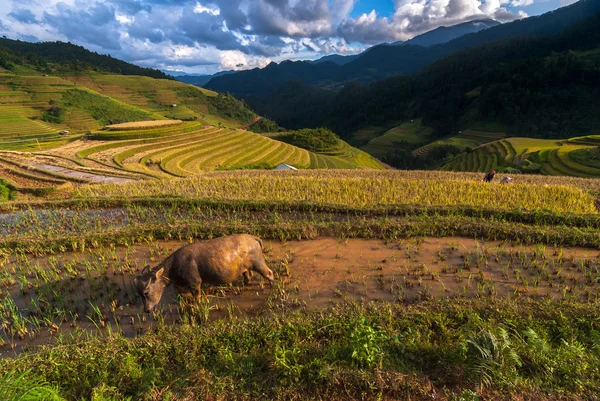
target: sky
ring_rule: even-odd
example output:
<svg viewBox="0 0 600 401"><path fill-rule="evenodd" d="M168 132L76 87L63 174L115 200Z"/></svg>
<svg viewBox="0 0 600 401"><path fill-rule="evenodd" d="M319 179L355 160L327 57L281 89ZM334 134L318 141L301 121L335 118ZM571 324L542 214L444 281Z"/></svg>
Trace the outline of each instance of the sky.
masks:
<svg viewBox="0 0 600 401"><path fill-rule="evenodd" d="M440 26L448 26L476 19L491 18L503 23L517 19L540 14L574 2L574 0L200 0L0 0L0 36L28 41L66 41L146 67L200 74L209 74L225 70L239 70L265 66L273 61L311 59L330 54L355 54L377 43L406 40Z"/></svg>

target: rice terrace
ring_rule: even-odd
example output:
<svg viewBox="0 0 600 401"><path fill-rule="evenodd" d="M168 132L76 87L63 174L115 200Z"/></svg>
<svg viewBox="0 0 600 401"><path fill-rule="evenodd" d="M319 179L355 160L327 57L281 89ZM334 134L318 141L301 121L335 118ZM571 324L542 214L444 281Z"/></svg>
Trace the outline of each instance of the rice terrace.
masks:
<svg viewBox="0 0 600 401"><path fill-rule="evenodd" d="M599 0L585 0L528 19L517 2L502 4L521 19L495 21L481 10L457 25L443 26L404 41L340 40L347 50L338 56L322 49L330 38L277 34L264 43L256 31L253 0L236 10L248 21L242 30L221 2L168 6L140 0L141 11L115 3L106 15L118 15L115 46L132 51L157 8L165 21L178 26L180 39L165 42L171 33L162 22L126 62L71 43L0 39L0 400L148 400L447 400L598 400L600 384L600 160ZM0 15L0 34L18 28L17 17L52 33L50 22L65 8L35 5L32 16L16 9ZM81 8L79 24L90 23L105 3L76 2L63 17ZM211 48L215 33L229 35L248 52ZM283 2L289 16L313 17L304 3ZM217 62L187 58L204 48L222 56ZM263 58L280 42L290 46L274 62ZM359 18L348 10L336 32ZM339 11L337 2L322 2L332 16ZM175 13L199 26L193 34ZM396 32L398 38L411 37L422 28ZM261 67L251 68L247 57L258 57ZM89 35L72 39L89 46ZM396 25L401 8L387 22ZM214 30L202 37L204 22ZM187 68L211 74L182 73ZM283 23L301 29L299 21Z"/></svg>

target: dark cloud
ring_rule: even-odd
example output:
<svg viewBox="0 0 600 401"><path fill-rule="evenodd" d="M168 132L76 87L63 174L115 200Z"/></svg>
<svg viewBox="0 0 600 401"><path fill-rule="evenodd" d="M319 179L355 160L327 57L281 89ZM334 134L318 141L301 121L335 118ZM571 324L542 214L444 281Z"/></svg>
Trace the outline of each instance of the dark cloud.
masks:
<svg viewBox="0 0 600 401"><path fill-rule="evenodd" d="M245 13L241 10L241 6L242 0L218 0L214 3L220 8L220 14L226 22L227 26L230 30L234 30L245 31L245 28L248 24L248 19Z"/></svg>
<svg viewBox="0 0 600 401"><path fill-rule="evenodd" d="M115 18L115 8L109 5L100 3L94 3L86 9L72 7L64 3L58 3L56 6L56 15L45 11L43 15L43 21L70 40L80 40L87 43L95 45L108 50L119 50L121 47L118 27L118 23Z"/></svg>
<svg viewBox="0 0 600 401"><path fill-rule="evenodd" d="M254 33L260 35L276 35L299 38L302 37L310 37L329 36L331 32L331 24L328 0L306 0L299 2L294 6L290 5L288 1L282 0L257 0L250 5L248 16L250 24Z"/></svg>
<svg viewBox="0 0 600 401"><path fill-rule="evenodd" d="M212 66L220 64L221 68L235 68L242 64L246 68L264 65L271 59L280 60L284 57L299 58L308 54L354 53L370 44L406 39L442 25L448 26L476 18L489 17L504 22L523 17L506 9L506 5L527 4L534 0L394 0L396 10L392 16L380 17L374 12L352 18L348 17L358 0L71 0L74 4L54 3L67 0L0 0L8 5L6 10L0 10L0 16L11 23L0 21L0 31L22 38L31 31L45 40L65 39L145 66Z"/></svg>
<svg viewBox="0 0 600 401"><path fill-rule="evenodd" d="M110 0L109 2L114 6L120 11L125 13L129 15L134 15L142 11L151 12L152 8L151 4L142 0Z"/></svg>
<svg viewBox="0 0 600 401"><path fill-rule="evenodd" d="M39 22L30 9L16 8L18 9L15 9L10 13L8 15L15 20L23 23L30 24L34 24Z"/></svg>
<svg viewBox="0 0 600 401"><path fill-rule="evenodd" d="M221 15L214 15L208 12L195 13L192 8L186 8L183 13L177 24L178 28L184 37L196 44L201 45L210 45L215 47L220 50L242 50L243 48L234 35L225 25L225 21Z"/></svg>
<svg viewBox="0 0 600 401"><path fill-rule="evenodd" d="M163 29L168 28L168 26L163 19L156 20L152 14L145 13L136 14L135 21L126 28L129 35L134 38L144 41L147 40L153 43L161 43L167 39Z"/></svg>

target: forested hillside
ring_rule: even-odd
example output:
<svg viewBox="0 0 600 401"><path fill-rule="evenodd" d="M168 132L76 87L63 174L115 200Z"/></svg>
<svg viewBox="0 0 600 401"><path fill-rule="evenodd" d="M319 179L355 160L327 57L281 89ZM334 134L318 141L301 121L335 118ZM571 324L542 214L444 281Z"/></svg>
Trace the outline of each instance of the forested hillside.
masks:
<svg viewBox="0 0 600 401"><path fill-rule="evenodd" d="M422 123L434 129L432 139L447 136L468 128L503 132L512 136L524 136L544 138L563 138L590 133L600 129L600 28L599 13L553 36L523 37L494 42L461 51L436 62L416 75L395 77L365 86L358 83L349 84L337 94L296 82L285 86L271 97L258 104L258 112L265 113L285 127L311 127L326 126L353 144L353 136L359 128L422 118Z"/></svg>
<svg viewBox="0 0 600 401"><path fill-rule="evenodd" d="M159 70L141 67L115 58L109 55L102 55L88 50L81 46L62 42L48 42L32 43L4 38L0 38L0 67L11 70L17 66L30 67L42 72L49 73L69 74L87 71L93 71L113 73L125 75L138 75L166 79L173 78Z"/></svg>
<svg viewBox="0 0 600 401"><path fill-rule="evenodd" d="M457 51L490 42L523 36L538 36L558 33L570 25L600 10L600 0L582 0L575 4L542 15L492 27L475 33L465 35L449 42L429 47L410 45L398 46L385 44L372 47L349 62L324 62L316 63L305 61L286 61L279 64L272 63L263 69L255 69L213 78L205 86L210 89L220 92L228 92L247 101L261 113L269 109L271 104L266 105L263 111L261 107L270 101L269 97L290 81L296 81L308 85L336 91L353 81L366 84L401 74L415 74L432 63ZM271 117L286 127L287 121L278 114L272 113ZM294 111L290 110L280 110L284 115ZM295 126L289 128L300 128L302 124Z"/></svg>
<svg viewBox="0 0 600 401"><path fill-rule="evenodd" d="M496 42L458 52L435 63L417 75L396 77L365 87L357 84L349 86L339 93L329 110L326 124L345 137L361 125L378 124L386 121L422 117L424 124L435 129L434 136L444 136L472 126L494 124L512 135L546 138L563 138L600 129L600 13L580 23L573 25L558 35L547 37L526 37Z"/></svg>

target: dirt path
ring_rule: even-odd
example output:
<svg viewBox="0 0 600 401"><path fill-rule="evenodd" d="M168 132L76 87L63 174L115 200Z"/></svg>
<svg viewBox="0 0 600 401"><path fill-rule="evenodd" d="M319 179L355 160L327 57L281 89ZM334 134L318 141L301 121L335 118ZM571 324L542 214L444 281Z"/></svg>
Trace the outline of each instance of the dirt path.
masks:
<svg viewBox="0 0 600 401"><path fill-rule="evenodd" d="M238 129L245 130L251 125L261 120L263 118L259 116L257 116L254 120L249 123L246 124L240 127Z"/></svg>

